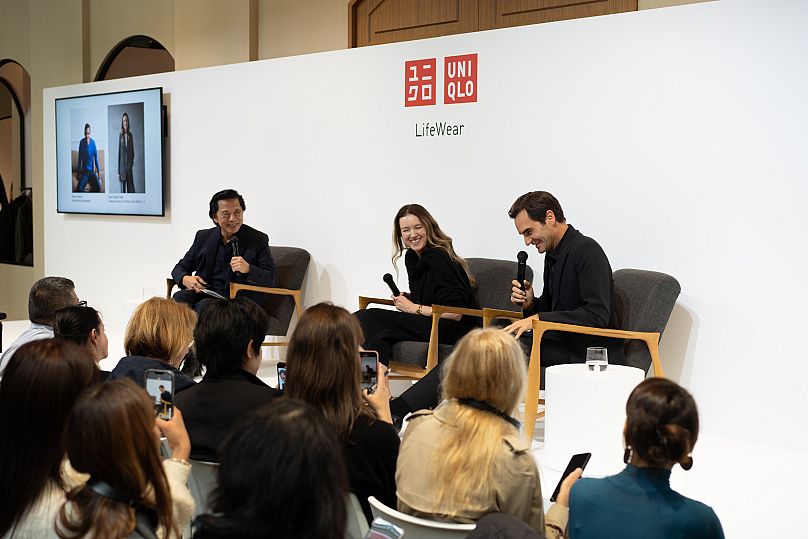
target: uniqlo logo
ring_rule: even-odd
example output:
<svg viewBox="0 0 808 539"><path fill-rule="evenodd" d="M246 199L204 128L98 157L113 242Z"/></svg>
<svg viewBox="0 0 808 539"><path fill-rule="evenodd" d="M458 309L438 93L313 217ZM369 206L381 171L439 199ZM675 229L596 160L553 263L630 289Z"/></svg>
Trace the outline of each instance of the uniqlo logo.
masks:
<svg viewBox="0 0 808 539"><path fill-rule="evenodd" d="M431 59L415 60L405 62L405 107L418 106L435 105L436 101L436 57Z"/></svg>
<svg viewBox="0 0 808 539"><path fill-rule="evenodd" d="M448 104L477 102L477 53L465 55L446 57L444 60L444 103Z"/></svg>

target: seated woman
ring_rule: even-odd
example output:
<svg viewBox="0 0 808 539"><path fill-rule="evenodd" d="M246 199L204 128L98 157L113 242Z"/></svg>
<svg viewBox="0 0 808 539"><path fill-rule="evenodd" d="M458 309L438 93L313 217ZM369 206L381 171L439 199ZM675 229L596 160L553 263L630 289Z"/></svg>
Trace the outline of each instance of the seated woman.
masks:
<svg viewBox="0 0 808 539"><path fill-rule="evenodd" d="M469 523L495 512L509 514L521 519L537 531L550 537L560 537L566 527L568 490L581 473L578 469L564 481L559 496L545 518L539 472L529 451L530 443L519 434L519 422L512 417L524 395L527 375L523 353L517 341L503 332L493 329L473 330L459 342L444 365L443 393L448 402L434 411L424 410L411 415L401 446L396 476L399 511L416 516Z"/></svg>
<svg viewBox="0 0 808 539"><path fill-rule="evenodd" d="M54 337L68 340L87 349L97 364L108 356L108 340L103 322L98 311L88 306L71 306L56 311L54 327ZM99 380L104 381L109 375L109 371L99 371Z"/></svg>
<svg viewBox="0 0 808 539"><path fill-rule="evenodd" d="M280 391L270 387L256 376L261 363L261 345L266 334L268 321L265 311L254 302L246 298L213 301L201 313L194 332L196 354L199 361L208 368L201 382L176 395L175 401L184 411L184 419L192 444L191 457L196 460L218 462L218 450L222 437L235 421L252 411L282 395Z"/></svg>
<svg viewBox="0 0 808 539"><path fill-rule="evenodd" d="M276 539L342 539L345 535L347 511L346 504L347 480L338 439L332 428L314 408L300 401L284 399L261 407L238 423L223 440L217 487L212 494L212 514L201 515L195 522L195 539L235 538L254 539L269 537Z"/></svg>
<svg viewBox="0 0 808 539"><path fill-rule="evenodd" d="M405 262L411 291L393 298L397 311L382 309L366 309L355 313L361 323L365 338L364 349L378 351L381 362L386 366L392 358L392 346L399 341L429 341L431 328L432 304L476 309L477 303L473 288L474 280L469 271L466 261L455 253L451 238L443 232L431 214L421 205L409 204L402 207L395 216L393 230L394 266L406 248ZM438 371L434 380L406 393L394 403L394 414L401 417L412 410L437 404ZM443 314L439 323L439 343L451 345L481 322L476 318L454 314Z"/></svg>
<svg viewBox="0 0 808 539"><path fill-rule="evenodd" d="M67 464L64 434L68 416L78 398L96 379L97 367L88 351L70 342L56 339L48 339L31 342L21 346L11 358L0 384L0 508L0 537L56 538L54 527L56 515L65 498L65 491L86 480Z"/></svg>
<svg viewBox="0 0 808 539"><path fill-rule="evenodd" d="M63 539L76 538L121 539L125 538L180 537L180 532L190 522L194 507L194 501L186 485L191 468L188 459L190 444L179 409L175 407L172 419L167 421L155 418L153 404L146 391L128 379L120 379L91 388L77 402L69 418L67 432L67 448L69 459L75 470L88 475L89 481L70 490L59 513L56 526L59 537ZM172 450L172 459L160 460L160 430L165 435Z"/></svg>
<svg viewBox="0 0 808 539"><path fill-rule="evenodd" d="M145 387L145 372L150 369L162 369L174 372L174 390L178 392L194 385L195 381L177 369L187 352L193 338L193 333L196 321L196 315L187 305L160 298L154 297L137 306L127 326L124 342L126 357L122 358L110 374L109 379L128 377L135 381L139 386Z"/></svg>
<svg viewBox="0 0 808 539"><path fill-rule="evenodd" d="M575 484L570 494L569 537L584 539L620 537L628 539L653 537L659 539L685 538L692 539L722 539L724 535L719 519L711 508L700 502L684 497L670 488L669 481L672 467L678 463L687 471L693 464L691 453L698 437L699 421L695 401L687 391L671 380L660 378L649 378L640 383L631 393L626 405L627 420L624 428L626 469L617 475L600 479L583 479Z"/></svg>
<svg viewBox="0 0 808 539"><path fill-rule="evenodd" d="M386 504L394 504L396 499L395 469L400 441L392 423L389 406L390 393L386 375L379 376L379 385L372 394L362 393L359 349L362 339L361 328L355 317L343 308L325 303L320 303L308 309L301 318L290 339L287 352L286 396L309 403L319 410L334 429L343 447L351 489L356 495L370 522L372 518L367 498L372 495Z"/></svg>

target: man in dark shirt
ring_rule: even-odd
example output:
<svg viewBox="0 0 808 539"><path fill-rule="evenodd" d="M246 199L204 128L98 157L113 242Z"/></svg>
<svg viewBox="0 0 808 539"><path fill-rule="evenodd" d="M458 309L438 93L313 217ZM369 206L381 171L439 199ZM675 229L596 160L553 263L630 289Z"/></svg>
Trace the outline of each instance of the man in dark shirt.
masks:
<svg viewBox="0 0 808 539"><path fill-rule="evenodd" d="M181 290L173 296L174 300L191 305L199 315L213 298L204 291L210 291L228 298L230 281L268 287L277 287L277 274L269 248L268 235L243 224L243 216L246 206L243 197L235 190L227 189L213 195L209 208L209 215L216 227L198 231L191 247L174 268L171 275ZM262 297L244 294L259 302Z"/></svg>
<svg viewBox="0 0 808 539"><path fill-rule="evenodd" d="M191 459L218 462L219 443L228 429L245 415L281 396L281 392L267 385L256 376L261 363L261 347L268 325L268 318L264 311L253 302L244 298L220 300L209 305L200 316L194 332L194 340L198 359L207 369L204 377L199 383L175 396L175 404L182 412L184 421L191 443Z"/></svg>
<svg viewBox="0 0 808 539"><path fill-rule="evenodd" d="M552 322L602 328L618 328L612 268L602 248L592 239L584 235L567 223L558 200L548 192L536 191L521 196L514 203L509 212L519 234L523 236L526 245L534 245L539 253L545 253L542 294L536 299L531 282L524 281L524 290L514 279L511 300L522 307L525 318L506 327L505 331L523 338L522 346L529 350L532 343L530 335L522 336L531 329L533 318ZM587 347L602 346L608 348L608 362L615 364L626 364L621 340L562 332L546 332L542 339L541 348L542 367L567 363L581 363L585 361Z"/></svg>

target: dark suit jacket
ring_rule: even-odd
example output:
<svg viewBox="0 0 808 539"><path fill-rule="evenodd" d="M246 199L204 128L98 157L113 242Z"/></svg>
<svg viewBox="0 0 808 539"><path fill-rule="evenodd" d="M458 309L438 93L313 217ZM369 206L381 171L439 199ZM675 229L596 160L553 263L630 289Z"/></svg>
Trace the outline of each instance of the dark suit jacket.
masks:
<svg viewBox="0 0 808 539"><path fill-rule="evenodd" d="M269 248L269 241L267 235L246 225L242 225L237 235L239 240L239 253L251 267L249 274L245 275L240 274L236 275L228 268L230 277L229 281L260 286L273 287L277 286L278 280L276 269ZM199 230L196 234L193 244L185 255L176 265L171 274L173 279L181 289L186 288L181 284L183 276L195 274L210 283L214 267L217 249L217 242L221 242L220 228L217 226L210 229Z"/></svg>
<svg viewBox="0 0 808 539"><path fill-rule="evenodd" d="M171 371L174 376L174 389L175 393L182 391L195 385L194 380L172 366L156 359L148 358L141 356L126 356L120 360L116 366L106 379L111 380L127 377L135 381L140 387L145 387L145 381L146 371L150 369L165 370Z"/></svg>
<svg viewBox="0 0 808 539"><path fill-rule="evenodd" d="M603 250L595 240L583 235L570 225L557 246L545 255L542 295L536 299L532 308L523 313L528 316L538 313L541 320L560 323L602 328L618 328L618 320L613 275L608 259ZM622 340L556 332L547 332L542 343L542 365L581 362L585 360L586 348L592 346L604 346L608 348L608 359L611 364L625 364L625 359ZM547 348L548 356L545 361L545 348Z"/></svg>
<svg viewBox="0 0 808 539"><path fill-rule="evenodd" d="M207 376L195 386L175 395L175 405L182 411L183 417L192 445L190 458L197 460L218 462L218 449L223 436L232 425L246 415L276 398L282 396L281 392L267 385L255 376L245 371L241 370L235 373L214 378Z"/></svg>

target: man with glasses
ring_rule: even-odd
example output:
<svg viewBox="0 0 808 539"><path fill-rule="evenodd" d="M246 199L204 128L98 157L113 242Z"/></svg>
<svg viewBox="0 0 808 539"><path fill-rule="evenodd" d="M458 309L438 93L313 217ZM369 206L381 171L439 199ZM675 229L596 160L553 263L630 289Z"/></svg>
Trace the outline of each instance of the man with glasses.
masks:
<svg viewBox="0 0 808 539"><path fill-rule="evenodd" d="M75 291L75 286L72 280L62 277L44 277L36 282L30 290L28 304L29 319L31 324L16 340L9 345L0 357L0 377L16 350L25 343L54 337L53 325L55 320L55 313L62 308L79 305L86 305L87 301L79 301Z"/></svg>
<svg viewBox="0 0 808 539"><path fill-rule="evenodd" d="M277 274L269 248L268 235L243 224L243 215L246 208L243 197L235 190L227 189L214 194L210 202L209 215L216 227L198 231L191 247L185 255L176 265L171 274L180 289L173 297L175 301L191 305L200 314L209 302L218 296L229 297L229 283L234 282L269 287L277 286Z"/></svg>

